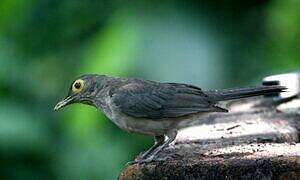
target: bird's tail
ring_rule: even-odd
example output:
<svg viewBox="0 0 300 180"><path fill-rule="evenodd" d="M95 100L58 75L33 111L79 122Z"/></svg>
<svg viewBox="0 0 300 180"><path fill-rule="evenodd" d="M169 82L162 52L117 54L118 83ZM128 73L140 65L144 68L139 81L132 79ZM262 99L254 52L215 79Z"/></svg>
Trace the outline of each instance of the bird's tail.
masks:
<svg viewBox="0 0 300 180"><path fill-rule="evenodd" d="M256 96L273 94L274 93L278 93L283 92L288 88L281 86L276 85L272 86L261 86L257 87L243 88L230 89L211 91L207 91L206 93L210 96L216 101L222 101L235 99L251 97Z"/></svg>

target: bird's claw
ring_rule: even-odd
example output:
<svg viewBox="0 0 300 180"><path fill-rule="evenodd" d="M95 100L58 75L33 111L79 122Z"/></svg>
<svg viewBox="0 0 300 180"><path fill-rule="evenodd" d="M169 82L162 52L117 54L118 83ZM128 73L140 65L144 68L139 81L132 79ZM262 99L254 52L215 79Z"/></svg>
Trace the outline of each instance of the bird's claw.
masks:
<svg viewBox="0 0 300 180"><path fill-rule="evenodd" d="M155 162L159 162L164 161L168 158L164 157L166 158L158 158L148 157L150 158L142 159L139 158L133 161L126 163L126 167L127 166L135 164L145 164Z"/></svg>
<svg viewBox="0 0 300 180"><path fill-rule="evenodd" d="M126 162L126 166L137 164L144 164L153 162L156 160L147 158L145 159L137 159L133 161L131 161L127 163Z"/></svg>
<svg viewBox="0 0 300 180"><path fill-rule="evenodd" d="M129 166L137 163L137 161L129 161L131 162L127 162L125 166Z"/></svg>

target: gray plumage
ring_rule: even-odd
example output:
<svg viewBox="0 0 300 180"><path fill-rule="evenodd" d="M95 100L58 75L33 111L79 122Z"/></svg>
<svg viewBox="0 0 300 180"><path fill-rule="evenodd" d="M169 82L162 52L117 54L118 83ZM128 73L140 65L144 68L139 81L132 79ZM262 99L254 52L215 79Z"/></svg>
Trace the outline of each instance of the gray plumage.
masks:
<svg viewBox="0 0 300 180"><path fill-rule="evenodd" d="M226 90L204 92L198 87L190 85L173 83L156 83L147 81L137 82L141 80L135 80L135 82L128 82L114 91L112 95L112 100L121 111L127 115L139 118L161 119L162 118L172 118L194 114L200 112L228 112L226 110L216 106L216 102L227 100L242 98L272 93L281 91L283 87L275 86L270 86L272 87L265 86L250 88Z"/></svg>
<svg viewBox="0 0 300 180"><path fill-rule="evenodd" d="M107 117L113 121L118 126L122 129L131 132L154 136L156 140L156 144L141 157L147 160L152 160L156 153L175 139L177 130L177 126L180 122L185 121L209 112L227 112L227 110L215 105L220 101L256 96L274 93L282 92L285 88L281 86L264 86L213 91L204 91L200 88L192 85L176 83L163 83L133 78L118 78L99 75L85 75L78 78L82 84L82 88L79 93L74 87L74 82L70 90L67 98L63 101L57 104L55 108L57 110L64 106L74 103L83 103L91 105L103 111ZM164 140L164 136L168 136L168 140Z"/></svg>
<svg viewBox="0 0 300 180"><path fill-rule="evenodd" d="M213 107L215 103L205 94L200 89L189 85L171 83L155 83L147 81L143 81L142 83L130 82L118 88L112 95L112 102L116 104L117 108L118 106L122 112L130 116L141 118L159 119L164 118L174 118L191 114L196 113L200 111L205 112L218 111L218 108Z"/></svg>

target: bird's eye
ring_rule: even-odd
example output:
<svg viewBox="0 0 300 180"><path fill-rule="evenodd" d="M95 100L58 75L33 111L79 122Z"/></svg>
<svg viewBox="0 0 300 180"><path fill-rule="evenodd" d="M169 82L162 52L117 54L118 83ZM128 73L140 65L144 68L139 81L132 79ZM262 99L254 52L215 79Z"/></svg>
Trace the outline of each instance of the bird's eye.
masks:
<svg viewBox="0 0 300 180"><path fill-rule="evenodd" d="M72 88L72 90L74 93L78 93L82 91L84 85L84 81L80 79L78 80L77 80L73 83Z"/></svg>

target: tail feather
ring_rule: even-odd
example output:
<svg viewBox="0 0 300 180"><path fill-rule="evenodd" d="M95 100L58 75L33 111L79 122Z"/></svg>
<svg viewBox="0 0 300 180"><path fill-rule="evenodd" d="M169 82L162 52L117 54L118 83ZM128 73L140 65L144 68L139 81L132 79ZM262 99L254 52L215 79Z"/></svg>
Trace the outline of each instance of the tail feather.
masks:
<svg viewBox="0 0 300 180"><path fill-rule="evenodd" d="M209 94L215 101L223 101L235 99L251 97L256 96L273 94L274 93L278 93L283 92L288 88L281 86L276 85L274 86L264 86L245 88L227 89L223 90L209 91L205 93Z"/></svg>

